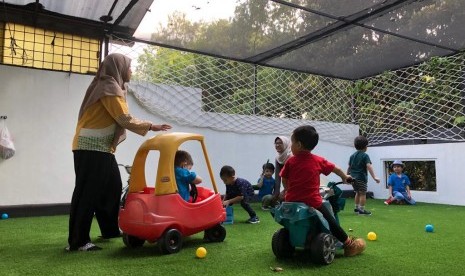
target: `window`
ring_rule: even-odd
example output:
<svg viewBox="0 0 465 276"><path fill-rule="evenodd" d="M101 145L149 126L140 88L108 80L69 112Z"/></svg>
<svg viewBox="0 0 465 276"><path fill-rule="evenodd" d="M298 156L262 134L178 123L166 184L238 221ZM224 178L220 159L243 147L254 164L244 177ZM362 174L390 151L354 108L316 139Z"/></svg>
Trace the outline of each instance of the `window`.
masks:
<svg viewBox="0 0 465 276"><path fill-rule="evenodd" d="M94 74L97 72L99 64L100 41L98 39L88 38L52 31L11 23L1 23L0 38L0 61L4 64L16 65L36 68L70 72Z"/></svg>
<svg viewBox="0 0 465 276"><path fill-rule="evenodd" d="M410 189L417 191L436 191L436 175L435 160L412 160L406 161L402 160L405 166L404 165L403 173L407 175L411 182ZM386 178L386 189L387 187L387 182L389 175L393 172L391 168L392 161L384 161L384 167Z"/></svg>

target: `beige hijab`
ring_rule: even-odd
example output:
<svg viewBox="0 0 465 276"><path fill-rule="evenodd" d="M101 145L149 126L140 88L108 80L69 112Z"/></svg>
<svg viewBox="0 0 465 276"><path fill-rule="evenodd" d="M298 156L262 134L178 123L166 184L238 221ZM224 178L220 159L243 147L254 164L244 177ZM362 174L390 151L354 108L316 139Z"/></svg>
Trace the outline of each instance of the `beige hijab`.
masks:
<svg viewBox="0 0 465 276"><path fill-rule="evenodd" d="M107 56L101 64L97 73L87 90L79 112L79 119L81 118L85 110L91 105L97 102L101 98L107 96L118 96L125 97L126 93L126 90L124 86L123 76L127 75L131 60L131 59L121 54L115 53Z"/></svg>
<svg viewBox="0 0 465 276"><path fill-rule="evenodd" d="M89 86L87 90L80 109L78 118L80 119L87 108L98 101L101 98L107 96L117 96L125 98L127 93L124 83L125 83L123 77L128 75L128 71L130 67L131 59L122 54L114 53L105 57L96 75ZM113 148L125 139L125 130L118 125L117 126L113 143Z"/></svg>
<svg viewBox="0 0 465 276"><path fill-rule="evenodd" d="M275 138L275 142L278 138L279 139L283 142L284 151L280 154L277 155L276 160L279 164L283 165L290 156L292 156L291 147L291 142L289 138L284 136L279 136Z"/></svg>

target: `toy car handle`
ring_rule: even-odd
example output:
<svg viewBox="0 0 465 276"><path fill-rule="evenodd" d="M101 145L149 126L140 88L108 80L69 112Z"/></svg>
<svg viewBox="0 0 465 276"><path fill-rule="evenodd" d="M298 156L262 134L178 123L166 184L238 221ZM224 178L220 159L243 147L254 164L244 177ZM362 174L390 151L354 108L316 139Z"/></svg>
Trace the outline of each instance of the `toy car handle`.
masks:
<svg viewBox="0 0 465 276"><path fill-rule="evenodd" d="M329 182L327 186L328 187L330 188L341 184L346 184L342 181L338 182ZM351 183L355 182L352 178L348 181L346 182L349 184L353 184Z"/></svg>
<svg viewBox="0 0 465 276"><path fill-rule="evenodd" d="M131 173L132 166L128 165L120 164L117 165L120 166L121 166L125 168L125 169L128 174L132 174Z"/></svg>
<svg viewBox="0 0 465 276"><path fill-rule="evenodd" d="M196 202L198 195L198 191L196 185L197 184L190 183L190 196L192 197L192 201L191 201L192 203Z"/></svg>
<svg viewBox="0 0 465 276"><path fill-rule="evenodd" d="M341 182L328 182L327 187L331 187L329 188L345 183L341 181L339 181Z"/></svg>

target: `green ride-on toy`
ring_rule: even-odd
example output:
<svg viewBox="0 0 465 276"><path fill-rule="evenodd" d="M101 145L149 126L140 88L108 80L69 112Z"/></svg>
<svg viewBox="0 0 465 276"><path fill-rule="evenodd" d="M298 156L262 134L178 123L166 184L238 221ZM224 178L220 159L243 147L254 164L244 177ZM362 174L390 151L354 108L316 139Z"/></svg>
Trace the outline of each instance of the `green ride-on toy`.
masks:
<svg viewBox="0 0 465 276"><path fill-rule="evenodd" d="M320 193L323 198L329 202L332 208L332 210L338 224L340 223L339 220L338 213L343 210L344 210L346 199L342 197L343 192L337 185L344 183L342 182L329 182L326 186L320 187Z"/></svg>
<svg viewBox="0 0 465 276"><path fill-rule="evenodd" d="M327 221L319 211L303 203L293 202L284 202L272 209L271 213L275 220L284 227L276 231L272 238L272 248L273 252L277 258L288 258L293 256L296 248L302 248L305 250L309 250L312 261L318 264L330 264L334 259L337 248L337 239L332 235ZM336 185L343 183L341 182L331 182L325 187L320 188L320 192L325 200L323 202L323 207L331 210L337 219L337 213L344 208L345 200L341 199L342 191Z"/></svg>

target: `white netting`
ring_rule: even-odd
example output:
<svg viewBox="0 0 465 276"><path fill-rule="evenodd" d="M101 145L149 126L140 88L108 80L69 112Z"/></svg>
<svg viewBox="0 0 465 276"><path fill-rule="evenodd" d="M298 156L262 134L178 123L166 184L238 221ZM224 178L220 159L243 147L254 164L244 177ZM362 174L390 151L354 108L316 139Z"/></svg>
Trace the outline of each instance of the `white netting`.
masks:
<svg viewBox="0 0 465 276"><path fill-rule="evenodd" d="M406 140L415 140L419 143L428 143L442 141L465 141L465 135L464 128L465 124L465 86L464 55L461 54L449 57L436 57L419 65L395 71L387 72L380 75L355 82L350 92L354 97L354 102L356 113L355 119L364 134L368 136L371 144L378 144L388 142Z"/></svg>
<svg viewBox="0 0 465 276"><path fill-rule="evenodd" d="M279 134L290 134L295 127L305 124L302 120L248 115L232 114L212 112L206 112L202 110L202 90L197 88L149 83L144 81L131 81L129 88L129 92L133 94L138 101L149 111L177 122L182 125L186 125L198 127L204 127L224 131L230 131L238 133ZM354 137L358 134L358 127L354 125L333 123L316 121L306 121L305 123L313 125L318 131L321 139L341 144L351 145Z"/></svg>
<svg viewBox="0 0 465 276"><path fill-rule="evenodd" d="M464 141L463 126L465 122L465 115L463 55L444 58L436 58L417 66L390 72L355 82L259 66L137 43L130 48L113 43L110 52L121 52L133 58L134 72L130 87L135 97L150 111L175 121L181 124L242 133L289 134L297 125L312 124L318 129L321 139L350 146L359 130L368 137L371 145L403 140L419 139L454 141Z"/></svg>

